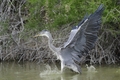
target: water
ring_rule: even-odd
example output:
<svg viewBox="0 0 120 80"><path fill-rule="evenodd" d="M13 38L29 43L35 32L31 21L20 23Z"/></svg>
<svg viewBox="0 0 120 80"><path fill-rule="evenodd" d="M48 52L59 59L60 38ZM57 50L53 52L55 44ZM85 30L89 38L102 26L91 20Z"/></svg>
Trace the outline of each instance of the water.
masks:
<svg viewBox="0 0 120 80"><path fill-rule="evenodd" d="M88 69L84 66L82 66L82 74L76 74L71 71L67 69L66 69L64 73L61 73L59 67L59 65L55 66L56 65L39 64L31 62L20 63L18 64L19 63L9 62L3 62L5 63L0 63L0 80L120 80L120 67L118 66L95 66L97 71L95 72L91 72L86 70Z"/></svg>

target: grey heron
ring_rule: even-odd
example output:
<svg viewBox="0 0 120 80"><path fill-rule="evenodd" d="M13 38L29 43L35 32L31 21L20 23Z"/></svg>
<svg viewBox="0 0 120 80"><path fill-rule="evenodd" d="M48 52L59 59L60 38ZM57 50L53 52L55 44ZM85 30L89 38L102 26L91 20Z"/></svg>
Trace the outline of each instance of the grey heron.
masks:
<svg viewBox="0 0 120 80"><path fill-rule="evenodd" d="M57 57L61 62L61 72L63 72L63 68L66 67L73 70L74 71L78 73L81 73L80 65L79 64L81 61L82 56L84 56L89 53L89 51L93 49L96 41L98 37L97 35L100 27L101 25L101 18L104 8L102 4L101 4L95 12L90 15L85 15L81 22L73 29L71 30L70 35L68 39L65 43L63 47L58 47L56 48L52 43L53 39L51 33L49 31L45 30L42 31L38 34L33 37L42 36L46 36L48 39L48 43L49 47Z"/></svg>

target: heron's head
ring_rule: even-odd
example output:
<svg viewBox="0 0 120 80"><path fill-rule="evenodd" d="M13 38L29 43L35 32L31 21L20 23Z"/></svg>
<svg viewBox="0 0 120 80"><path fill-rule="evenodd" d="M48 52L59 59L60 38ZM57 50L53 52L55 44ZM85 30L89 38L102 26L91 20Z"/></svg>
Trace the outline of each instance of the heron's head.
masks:
<svg viewBox="0 0 120 80"><path fill-rule="evenodd" d="M45 36L49 38L50 32L46 30L42 30L41 32L34 36L35 37L41 36Z"/></svg>

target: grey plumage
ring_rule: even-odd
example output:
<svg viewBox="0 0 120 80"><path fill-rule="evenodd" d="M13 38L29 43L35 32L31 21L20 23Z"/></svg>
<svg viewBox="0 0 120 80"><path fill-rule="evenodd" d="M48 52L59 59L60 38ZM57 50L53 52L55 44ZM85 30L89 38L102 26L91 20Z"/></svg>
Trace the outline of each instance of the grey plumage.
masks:
<svg viewBox="0 0 120 80"><path fill-rule="evenodd" d="M66 42L65 43L63 47L59 48L54 47L50 42L49 45L49 46L52 50L57 56L57 57L61 62L61 71L63 71L63 68L66 67L71 69L76 72L81 73L81 71L80 66L76 63L80 63L81 59L82 56L86 54L88 54L89 51L94 48L95 43L98 37L97 34L99 29L101 25L101 18L103 10L104 10L103 5L100 5L98 8L93 14L89 15L85 15L85 16L81 22L73 29L71 31L68 41ZM51 41L52 37L51 39L51 34L47 31L42 31L42 35L40 32L39 36L47 36L49 41Z"/></svg>

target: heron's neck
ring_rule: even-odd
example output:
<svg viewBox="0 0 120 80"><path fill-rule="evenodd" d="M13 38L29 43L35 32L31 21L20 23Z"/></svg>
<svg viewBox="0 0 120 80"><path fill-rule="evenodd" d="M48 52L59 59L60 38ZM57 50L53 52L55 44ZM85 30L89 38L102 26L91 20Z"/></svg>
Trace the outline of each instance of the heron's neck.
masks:
<svg viewBox="0 0 120 80"><path fill-rule="evenodd" d="M48 38L48 44L50 49L55 53L57 50L57 49L53 44L53 39L51 35L51 33Z"/></svg>

